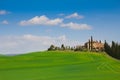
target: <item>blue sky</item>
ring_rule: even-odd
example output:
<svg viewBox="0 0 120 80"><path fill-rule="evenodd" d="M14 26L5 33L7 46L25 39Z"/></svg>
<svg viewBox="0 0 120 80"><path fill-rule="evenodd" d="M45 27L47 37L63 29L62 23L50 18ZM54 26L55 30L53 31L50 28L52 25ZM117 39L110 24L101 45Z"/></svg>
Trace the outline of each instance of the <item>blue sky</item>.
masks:
<svg viewBox="0 0 120 80"><path fill-rule="evenodd" d="M120 0L0 0L0 49L0 53L3 54L12 54L23 53L32 51L36 51L43 50L47 49L50 44L54 44L59 45L63 43L67 45L74 46L72 45L82 44L88 40L91 35L96 39L94 40L102 40L102 41L106 40L109 42L113 40L119 42L120 40L119 36L120 32L120 5Z"/></svg>

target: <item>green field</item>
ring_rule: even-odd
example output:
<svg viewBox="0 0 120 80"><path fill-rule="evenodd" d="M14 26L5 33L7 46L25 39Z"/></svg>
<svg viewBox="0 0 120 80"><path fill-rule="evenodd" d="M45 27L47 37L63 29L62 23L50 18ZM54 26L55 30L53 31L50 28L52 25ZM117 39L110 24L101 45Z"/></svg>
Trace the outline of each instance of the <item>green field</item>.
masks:
<svg viewBox="0 0 120 80"><path fill-rule="evenodd" d="M47 51L43 52L35 52L28 54L13 56L0 56L0 80L120 80L120 61L114 59L108 56L104 53L86 52L70 52L56 51L52 51L48 52Z"/></svg>

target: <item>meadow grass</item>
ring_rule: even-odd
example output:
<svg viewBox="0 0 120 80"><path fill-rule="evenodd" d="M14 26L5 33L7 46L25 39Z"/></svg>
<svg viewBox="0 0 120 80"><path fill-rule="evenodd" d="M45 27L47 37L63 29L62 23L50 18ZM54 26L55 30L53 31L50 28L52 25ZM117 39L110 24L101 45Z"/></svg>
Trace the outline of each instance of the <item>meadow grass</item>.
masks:
<svg viewBox="0 0 120 80"><path fill-rule="evenodd" d="M42 52L35 52L27 54L18 55L14 56L1 56L0 54L0 80L103 80L120 80L120 61L118 60L116 60L110 57L104 53L88 52L81 52L63 51L46 51Z"/></svg>

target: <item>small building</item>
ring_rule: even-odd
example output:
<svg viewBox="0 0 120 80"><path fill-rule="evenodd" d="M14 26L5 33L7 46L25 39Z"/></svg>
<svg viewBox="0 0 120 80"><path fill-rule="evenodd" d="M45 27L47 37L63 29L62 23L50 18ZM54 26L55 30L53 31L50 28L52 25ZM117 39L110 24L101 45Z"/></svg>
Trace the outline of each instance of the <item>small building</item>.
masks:
<svg viewBox="0 0 120 80"><path fill-rule="evenodd" d="M100 41L94 41L92 37L91 35L91 39L87 40L89 41L84 44L85 48L86 48L90 51L103 51L104 49L104 43L103 43Z"/></svg>

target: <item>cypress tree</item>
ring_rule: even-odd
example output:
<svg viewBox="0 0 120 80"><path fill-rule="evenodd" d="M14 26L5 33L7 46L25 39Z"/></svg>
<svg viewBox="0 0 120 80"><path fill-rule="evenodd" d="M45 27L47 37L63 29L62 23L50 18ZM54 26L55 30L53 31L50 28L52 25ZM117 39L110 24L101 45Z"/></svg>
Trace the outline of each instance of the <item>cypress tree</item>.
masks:
<svg viewBox="0 0 120 80"><path fill-rule="evenodd" d="M93 39L91 35L91 52L93 49Z"/></svg>
<svg viewBox="0 0 120 80"><path fill-rule="evenodd" d="M90 45L91 43L89 38L88 46L88 50L91 50L90 46L92 45Z"/></svg>

